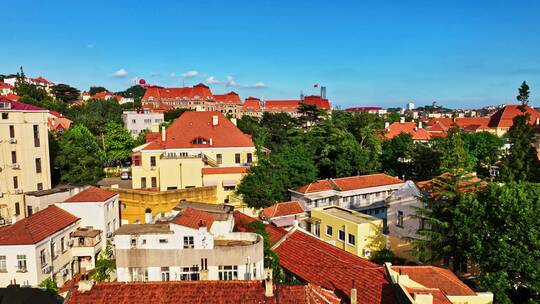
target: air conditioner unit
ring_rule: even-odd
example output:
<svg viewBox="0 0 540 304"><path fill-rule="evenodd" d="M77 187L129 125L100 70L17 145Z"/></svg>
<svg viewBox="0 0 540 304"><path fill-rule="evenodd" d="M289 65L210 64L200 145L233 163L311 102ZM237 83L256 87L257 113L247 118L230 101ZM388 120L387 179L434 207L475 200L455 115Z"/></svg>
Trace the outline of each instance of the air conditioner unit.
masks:
<svg viewBox="0 0 540 304"><path fill-rule="evenodd" d="M17 139L15 138L10 138L9 142L12 144L13 144L17 143Z"/></svg>
<svg viewBox="0 0 540 304"><path fill-rule="evenodd" d="M20 169L20 165L18 164L13 164L11 165L12 169Z"/></svg>
<svg viewBox="0 0 540 304"><path fill-rule="evenodd" d="M21 189L15 189L15 194L23 194L23 190Z"/></svg>

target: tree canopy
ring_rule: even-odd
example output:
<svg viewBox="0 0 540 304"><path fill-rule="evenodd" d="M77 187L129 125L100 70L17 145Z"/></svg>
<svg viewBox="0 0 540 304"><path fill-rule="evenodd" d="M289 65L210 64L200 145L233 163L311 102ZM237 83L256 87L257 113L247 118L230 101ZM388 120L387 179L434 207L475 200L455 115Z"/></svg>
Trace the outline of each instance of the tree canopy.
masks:
<svg viewBox="0 0 540 304"><path fill-rule="evenodd" d="M104 145L105 157L106 161L121 160L128 158L132 148L135 146L135 142L129 132L121 125L117 123L111 122L106 125L104 140Z"/></svg>
<svg viewBox="0 0 540 304"><path fill-rule="evenodd" d="M91 86L89 89L88 93L92 96L98 93L108 91L105 87L99 86Z"/></svg>
<svg viewBox="0 0 540 304"><path fill-rule="evenodd" d="M79 98L80 92L79 90L66 84L58 84L54 86L53 86L51 91L57 100L60 100L66 103L71 103Z"/></svg>

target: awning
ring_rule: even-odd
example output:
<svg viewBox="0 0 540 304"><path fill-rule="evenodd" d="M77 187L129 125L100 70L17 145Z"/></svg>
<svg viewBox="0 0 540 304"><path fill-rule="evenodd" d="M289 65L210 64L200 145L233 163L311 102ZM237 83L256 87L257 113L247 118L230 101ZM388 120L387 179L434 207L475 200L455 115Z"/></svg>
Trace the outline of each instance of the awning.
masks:
<svg viewBox="0 0 540 304"><path fill-rule="evenodd" d="M237 180L224 180L223 183L222 183L224 187L235 187L237 184Z"/></svg>
<svg viewBox="0 0 540 304"><path fill-rule="evenodd" d="M203 181L204 186L214 186L218 184L218 181L216 180L206 180L208 181Z"/></svg>

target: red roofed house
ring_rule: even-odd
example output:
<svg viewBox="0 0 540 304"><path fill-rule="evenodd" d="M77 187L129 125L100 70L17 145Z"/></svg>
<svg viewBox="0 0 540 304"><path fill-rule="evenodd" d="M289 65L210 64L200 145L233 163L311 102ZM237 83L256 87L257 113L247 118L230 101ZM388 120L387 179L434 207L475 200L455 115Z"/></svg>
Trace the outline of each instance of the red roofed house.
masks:
<svg viewBox="0 0 540 304"><path fill-rule="evenodd" d="M216 186L217 196L217 202L221 203L226 202L235 203L234 192L242 176L246 174L250 165L256 161L255 154L255 146L250 136L243 133L228 119L221 112L203 112L189 111L184 113L167 128L162 130L161 136L134 149L132 156L133 189L157 188L162 191L207 186Z"/></svg>
<svg viewBox="0 0 540 304"><path fill-rule="evenodd" d="M232 91L231 92L224 94L219 95L214 93L213 98L215 101L214 110L221 112L225 114L231 115L236 118L241 116L242 104L241 100L239 96L236 92Z"/></svg>
<svg viewBox="0 0 540 304"><path fill-rule="evenodd" d="M172 219L168 221L161 221L156 224L126 224L116 231L114 238L118 281L126 282L135 281L224 280L259 280L263 278L263 238L257 234L248 232L233 232L235 225L235 218L232 213L232 208L225 208L219 205L196 203L181 203L174 210Z"/></svg>
<svg viewBox="0 0 540 304"><path fill-rule="evenodd" d="M263 111L274 113L287 113L294 117L299 117L298 109L301 104L314 105L318 108L326 111L330 111L331 107L329 101L319 96L314 95L312 96L306 96L302 99L294 100L265 100L264 103Z"/></svg>
<svg viewBox="0 0 540 304"><path fill-rule="evenodd" d="M263 113L261 105L261 100L257 98L253 97L249 97L244 100L244 102L242 106L242 114L245 115L253 117L260 118L262 117Z"/></svg>
<svg viewBox="0 0 540 304"><path fill-rule="evenodd" d="M7 224L15 217L21 218L32 212L25 207L24 193L34 191L51 189L48 135L48 110L8 99L0 96L0 118L4 126L0 133L1 151L0 156L3 166L0 172L0 226Z"/></svg>
<svg viewBox="0 0 540 304"><path fill-rule="evenodd" d="M4 82L0 81L0 96L6 96L4 95L15 93L13 92L14 86L11 85Z"/></svg>
<svg viewBox="0 0 540 304"><path fill-rule="evenodd" d="M303 221L307 215L304 209L303 204L298 201L289 201L287 202L280 202L273 205L265 208L261 211L260 215L261 219L269 222L278 227L289 227L293 226L295 221Z"/></svg>
<svg viewBox="0 0 540 304"><path fill-rule="evenodd" d="M403 117L400 122L395 122L386 127L384 138L391 139L398 136L403 133L411 135L414 141L427 141L431 139L430 133L422 127L422 122L419 122L418 125L414 122L405 122Z"/></svg>
<svg viewBox="0 0 540 304"><path fill-rule="evenodd" d="M50 132L57 134L61 134L71 126L72 121L65 117L60 113L54 111L50 111L52 112L49 112L48 123L48 127Z"/></svg>
<svg viewBox="0 0 540 304"><path fill-rule="evenodd" d="M45 90L48 93L50 93L52 88L55 84L52 82L40 76L36 78L31 78L27 77L25 80L26 82L34 85ZM6 83L14 87L16 83L18 78L16 76L12 76L4 79L4 83Z"/></svg>
<svg viewBox="0 0 540 304"><path fill-rule="evenodd" d="M17 100L21 97L17 95L12 93L8 93L8 94L4 96L4 97L13 101L19 101Z"/></svg>
<svg viewBox="0 0 540 304"><path fill-rule="evenodd" d="M495 129L495 133L499 136L505 135L510 128L513 124L513 120L516 116L525 114L520 110L520 105L506 105L500 109L492 115L490 119L488 124L489 128ZM534 109L528 106L525 106L525 113L528 113L530 117L529 124L536 126L540 125L540 113Z"/></svg>

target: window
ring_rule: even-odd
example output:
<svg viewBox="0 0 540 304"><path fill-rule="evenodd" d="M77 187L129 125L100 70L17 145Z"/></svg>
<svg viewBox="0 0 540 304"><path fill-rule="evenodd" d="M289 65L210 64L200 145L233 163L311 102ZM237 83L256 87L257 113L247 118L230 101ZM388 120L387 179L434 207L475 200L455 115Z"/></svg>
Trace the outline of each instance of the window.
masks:
<svg viewBox="0 0 540 304"><path fill-rule="evenodd" d="M151 124L152 123L152 119L144 119L144 123L147 124Z"/></svg>
<svg viewBox="0 0 540 304"><path fill-rule="evenodd" d="M208 268L207 258L201 258L201 270L207 270Z"/></svg>
<svg viewBox="0 0 540 304"><path fill-rule="evenodd" d="M8 119L8 113L4 112L2 114L2 119Z"/></svg>
<svg viewBox="0 0 540 304"><path fill-rule="evenodd" d="M168 243L168 239L159 239L159 243L162 244L167 244Z"/></svg>
<svg viewBox="0 0 540 304"><path fill-rule="evenodd" d="M35 161L36 169L36 173L40 173L42 172L41 159L42 158L36 158Z"/></svg>
<svg viewBox="0 0 540 304"><path fill-rule="evenodd" d="M134 166L140 166L141 164L141 162L140 155L133 155L132 160Z"/></svg>
<svg viewBox="0 0 540 304"><path fill-rule="evenodd" d="M195 138L192 142L192 144L208 144L208 142L205 138L199 137Z"/></svg>
<svg viewBox="0 0 540 304"><path fill-rule="evenodd" d="M222 164L222 154L216 154L216 160L218 165Z"/></svg>
<svg viewBox="0 0 540 304"><path fill-rule="evenodd" d="M132 119L132 123L135 124L136 123L136 119Z"/></svg>
<svg viewBox="0 0 540 304"><path fill-rule="evenodd" d="M15 213L16 215L20 215L20 205L17 201L15 204Z"/></svg>
<svg viewBox="0 0 540 304"><path fill-rule="evenodd" d="M193 281L200 280L199 267L197 266L193 266L191 267L181 267L180 270L180 280L189 280Z"/></svg>
<svg viewBox="0 0 540 304"><path fill-rule="evenodd" d="M33 213L33 207L29 205L27 207L27 216L31 216Z"/></svg>
<svg viewBox="0 0 540 304"><path fill-rule="evenodd" d="M34 144L35 147L40 147L39 130L39 126L37 125L33 125Z"/></svg>
<svg viewBox="0 0 540 304"><path fill-rule="evenodd" d="M251 164L253 160L253 156L252 153L247 153L247 163L250 164Z"/></svg>
<svg viewBox="0 0 540 304"><path fill-rule="evenodd" d="M338 233L338 239L343 242L345 241L345 231L343 230L339 230Z"/></svg>
<svg viewBox="0 0 540 304"><path fill-rule="evenodd" d="M328 226L327 224L326 229L326 233L328 236L332 236L333 234L333 228L332 226Z"/></svg>
<svg viewBox="0 0 540 304"><path fill-rule="evenodd" d="M15 138L15 133L14 126L12 125L9 126L10 138Z"/></svg>
<svg viewBox="0 0 540 304"><path fill-rule="evenodd" d="M55 242L53 242L51 246L51 253L52 259L55 259L57 256L58 250L57 252L57 247Z"/></svg>
<svg viewBox="0 0 540 304"><path fill-rule="evenodd" d="M27 268L27 264L26 255L17 255L17 263L18 271L26 271Z"/></svg>
<svg viewBox="0 0 540 304"><path fill-rule="evenodd" d="M355 235L349 233L348 236L348 243L351 245L355 245Z"/></svg>
<svg viewBox="0 0 540 304"><path fill-rule="evenodd" d="M131 246L132 247L136 247L137 245L137 239L135 238L131 238L130 242Z"/></svg>
<svg viewBox="0 0 540 304"><path fill-rule="evenodd" d="M61 239L61 251L62 253L66 251L65 240L65 239L63 236Z"/></svg>
<svg viewBox="0 0 540 304"><path fill-rule="evenodd" d="M156 165L156 158L155 156L151 156L150 159L150 165L151 167L155 167Z"/></svg>
<svg viewBox="0 0 540 304"><path fill-rule="evenodd" d="M6 257L7 256L0 256L0 272L7 272Z"/></svg>
<svg viewBox="0 0 540 304"><path fill-rule="evenodd" d="M232 266L219 266L218 270L219 280L237 280L238 278L238 266L234 265Z"/></svg>
<svg viewBox="0 0 540 304"><path fill-rule="evenodd" d="M319 237L320 237L320 225L321 224L317 223L315 224L314 225L314 234Z"/></svg>
<svg viewBox="0 0 540 304"><path fill-rule="evenodd" d="M18 189L18 178L19 177L15 176L13 178L13 185L14 189Z"/></svg>
<svg viewBox="0 0 540 304"><path fill-rule="evenodd" d="M142 189L146 188L146 177L141 177L141 188L144 188Z"/></svg>
<svg viewBox="0 0 540 304"><path fill-rule="evenodd" d="M157 186L157 177L151 177L151 186L152 188L156 188Z"/></svg>
<svg viewBox="0 0 540 304"><path fill-rule="evenodd" d="M194 248L194 237L192 236L185 236L183 239L183 248L186 249L190 249Z"/></svg>
<svg viewBox="0 0 540 304"><path fill-rule="evenodd" d="M235 156L235 162L236 164L240 164L241 160L240 157L240 153L236 153Z"/></svg>
<svg viewBox="0 0 540 304"><path fill-rule="evenodd" d="M40 262L41 268L45 267L47 264L46 254L45 249L42 249L40 252Z"/></svg>
<svg viewBox="0 0 540 304"><path fill-rule="evenodd" d="M402 211L398 211L397 218L397 224L395 224L399 227L403 227L403 213Z"/></svg>
<svg viewBox="0 0 540 304"><path fill-rule="evenodd" d="M37 186L37 190L39 191L43 190L43 183L38 183Z"/></svg>
<svg viewBox="0 0 540 304"><path fill-rule="evenodd" d="M169 267L161 267L161 273L162 281L169 281L170 279Z"/></svg>
<svg viewBox="0 0 540 304"><path fill-rule="evenodd" d="M17 162L17 156L16 151L12 151L11 154L12 164L16 164Z"/></svg>

